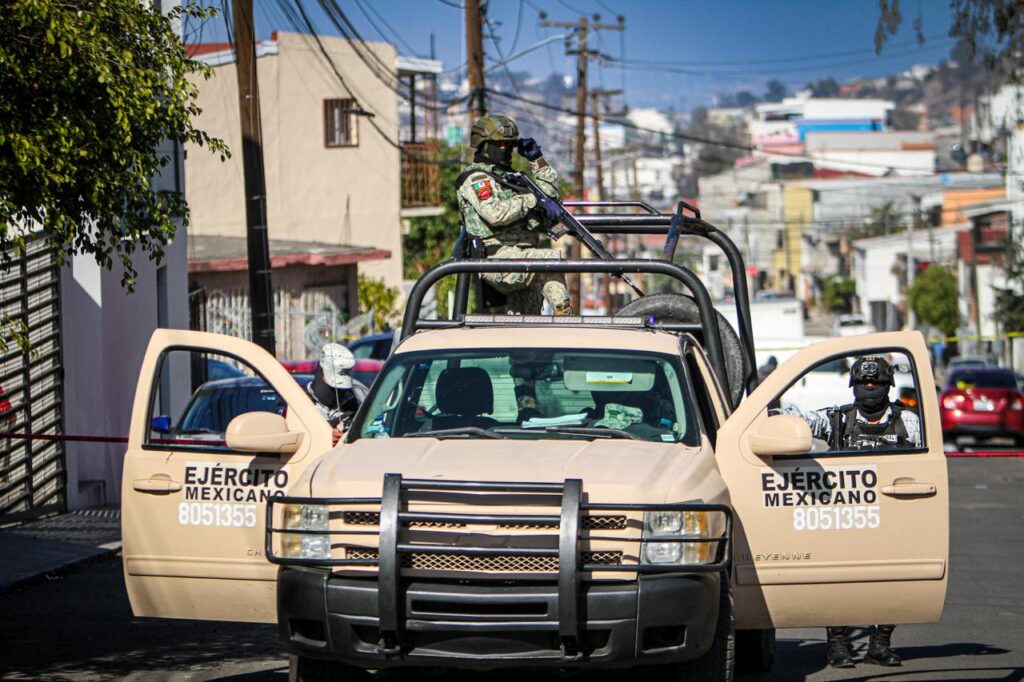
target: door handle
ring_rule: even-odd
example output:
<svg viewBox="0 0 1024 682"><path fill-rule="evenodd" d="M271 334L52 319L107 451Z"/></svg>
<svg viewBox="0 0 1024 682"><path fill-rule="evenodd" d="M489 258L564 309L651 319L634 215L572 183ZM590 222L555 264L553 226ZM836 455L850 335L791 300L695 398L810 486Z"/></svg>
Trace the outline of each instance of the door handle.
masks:
<svg viewBox="0 0 1024 682"><path fill-rule="evenodd" d="M138 491L150 493L168 493L180 491L184 484L165 478L151 478L149 479L137 479L133 481L133 488Z"/></svg>
<svg viewBox="0 0 1024 682"><path fill-rule="evenodd" d="M932 496L936 494L937 490L935 485L928 483L906 482L895 482L892 484L882 486L881 490L882 494L894 497L917 497Z"/></svg>

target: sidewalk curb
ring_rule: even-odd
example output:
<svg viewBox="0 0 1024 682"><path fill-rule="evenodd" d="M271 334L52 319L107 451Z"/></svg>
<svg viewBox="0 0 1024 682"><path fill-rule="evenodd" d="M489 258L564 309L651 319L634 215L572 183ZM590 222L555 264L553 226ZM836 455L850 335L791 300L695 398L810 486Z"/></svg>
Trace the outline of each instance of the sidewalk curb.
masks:
<svg viewBox="0 0 1024 682"><path fill-rule="evenodd" d="M0 594L41 582L51 576L60 577L87 566L109 560L119 555L122 547L121 540L90 548L96 551L89 555L57 563L14 578L7 582L0 581Z"/></svg>

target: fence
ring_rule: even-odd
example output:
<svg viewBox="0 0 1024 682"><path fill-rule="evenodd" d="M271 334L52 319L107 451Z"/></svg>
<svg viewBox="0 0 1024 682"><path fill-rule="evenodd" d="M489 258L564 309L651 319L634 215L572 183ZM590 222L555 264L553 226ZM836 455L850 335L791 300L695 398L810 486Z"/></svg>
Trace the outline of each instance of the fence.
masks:
<svg viewBox="0 0 1024 682"><path fill-rule="evenodd" d="M350 317L346 305L347 287L343 284L306 287L297 299L284 290L276 290L274 294L276 355L282 359L309 359L318 357L323 344L334 341L347 342L372 331L372 314ZM190 291L190 328L251 340L251 315L247 289L220 289L209 291L196 287Z"/></svg>
<svg viewBox="0 0 1024 682"><path fill-rule="evenodd" d="M0 322L3 326L2 338L7 348L0 348L0 387L5 395L0 401L0 430L57 436L63 431L63 375L60 338L59 270L54 252L38 240L28 242L24 255L10 250L4 253L0 262ZM0 439L0 523L34 518L66 508L66 475L64 445L57 441ZM25 333L31 347L22 350L12 339L12 331L18 329Z"/></svg>

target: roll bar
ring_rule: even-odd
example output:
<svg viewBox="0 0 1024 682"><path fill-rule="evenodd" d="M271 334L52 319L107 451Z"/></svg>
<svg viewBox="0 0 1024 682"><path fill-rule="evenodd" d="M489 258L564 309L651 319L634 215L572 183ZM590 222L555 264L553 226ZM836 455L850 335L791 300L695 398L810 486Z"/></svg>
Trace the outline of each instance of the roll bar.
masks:
<svg viewBox="0 0 1024 682"><path fill-rule="evenodd" d="M602 273L612 275L635 273L666 275L679 281L691 291L698 308L704 344L716 374L727 384L728 379L721 338L714 309L708 292L696 274L687 268L666 260L638 259L592 260L475 259L453 259L433 267L422 274L410 291L404 315L401 336L403 340L422 328L419 316L425 295L436 283L446 276L494 273L527 273L544 272L567 273Z"/></svg>

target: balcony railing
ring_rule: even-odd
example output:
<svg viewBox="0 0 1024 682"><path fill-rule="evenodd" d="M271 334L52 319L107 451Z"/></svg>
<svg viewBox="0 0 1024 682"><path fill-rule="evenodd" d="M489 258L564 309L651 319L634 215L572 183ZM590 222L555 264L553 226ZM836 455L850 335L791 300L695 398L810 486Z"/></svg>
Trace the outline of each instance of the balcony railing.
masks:
<svg viewBox="0 0 1024 682"><path fill-rule="evenodd" d="M402 142L401 175L402 190L401 195L401 208L437 207L441 205L440 189L440 167L437 163L439 157L437 141Z"/></svg>

